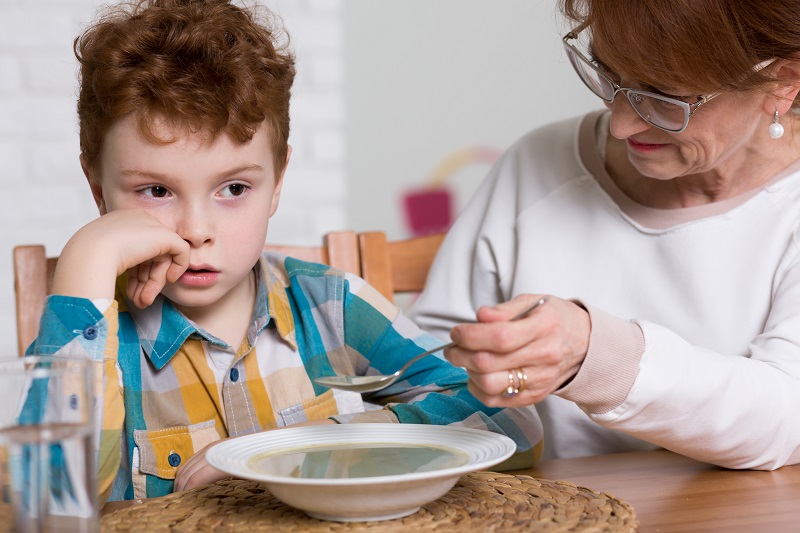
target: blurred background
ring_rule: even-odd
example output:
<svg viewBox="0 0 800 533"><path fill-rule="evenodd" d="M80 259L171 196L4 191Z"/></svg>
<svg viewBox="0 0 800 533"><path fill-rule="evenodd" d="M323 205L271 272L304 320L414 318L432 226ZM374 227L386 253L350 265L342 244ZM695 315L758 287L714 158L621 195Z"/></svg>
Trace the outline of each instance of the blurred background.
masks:
<svg viewBox="0 0 800 533"><path fill-rule="evenodd" d="M258 0L282 16L297 57L298 75L292 102L292 156L278 212L270 224L268 240L278 243L317 244L325 232L338 229L383 230L392 240L445 228L461 209L498 155L525 132L551 121L582 114L600 103L580 84L561 49L561 37L569 28L558 14L553 0ZM16 332L11 254L15 244L45 243L48 255L57 255L74 232L98 215L78 162L77 120L75 115L76 63L72 51L73 40L104 3L87 0L0 0L0 351L0 357L16 357Z"/></svg>

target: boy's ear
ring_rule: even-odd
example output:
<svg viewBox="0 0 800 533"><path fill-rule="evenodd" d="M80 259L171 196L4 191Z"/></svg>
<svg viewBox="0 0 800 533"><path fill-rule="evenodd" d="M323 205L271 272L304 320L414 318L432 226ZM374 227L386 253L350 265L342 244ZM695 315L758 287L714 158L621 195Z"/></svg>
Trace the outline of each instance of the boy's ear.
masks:
<svg viewBox="0 0 800 533"><path fill-rule="evenodd" d="M88 166L83 156L81 156L80 161L81 167L90 187L95 202L101 215L107 214L107 208L105 203L101 184L98 176L96 176L94 170Z"/></svg>
<svg viewBox="0 0 800 533"><path fill-rule="evenodd" d="M289 144L287 152L286 160L280 173L276 178L276 182L275 187L272 198L272 202L269 214L270 218L274 215L277 210L278 206L283 183L283 178L292 152L292 148Z"/></svg>

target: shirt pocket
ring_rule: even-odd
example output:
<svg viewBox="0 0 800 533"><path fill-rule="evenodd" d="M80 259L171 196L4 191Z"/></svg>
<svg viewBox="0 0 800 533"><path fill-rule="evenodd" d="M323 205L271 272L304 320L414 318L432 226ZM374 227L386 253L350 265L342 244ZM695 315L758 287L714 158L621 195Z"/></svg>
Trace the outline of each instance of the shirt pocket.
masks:
<svg viewBox="0 0 800 533"><path fill-rule="evenodd" d="M279 419L278 424L282 427L289 426L308 421L323 420L332 416L339 414L339 410L336 397L333 389L330 389L323 394L297 404L279 410Z"/></svg>
<svg viewBox="0 0 800 533"><path fill-rule="evenodd" d="M138 450L139 466L139 473L156 476L163 479L175 480L177 468L197 452L209 444L222 439L216 429L215 421L213 420L187 426L178 426L155 430L134 430L134 440Z"/></svg>

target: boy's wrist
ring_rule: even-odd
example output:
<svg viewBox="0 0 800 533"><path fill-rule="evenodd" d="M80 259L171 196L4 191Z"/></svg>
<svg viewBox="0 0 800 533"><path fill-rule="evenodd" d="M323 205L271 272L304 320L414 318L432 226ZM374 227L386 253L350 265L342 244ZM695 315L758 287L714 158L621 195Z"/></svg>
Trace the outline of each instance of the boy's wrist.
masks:
<svg viewBox="0 0 800 533"><path fill-rule="evenodd" d="M79 231L67 244L59 257L53 280L52 294L86 298L91 300L100 298L109 299L114 299L117 271L117 265L108 259L114 255L99 242L92 243L88 246L83 246L84 240L81 236Z"/></svg>

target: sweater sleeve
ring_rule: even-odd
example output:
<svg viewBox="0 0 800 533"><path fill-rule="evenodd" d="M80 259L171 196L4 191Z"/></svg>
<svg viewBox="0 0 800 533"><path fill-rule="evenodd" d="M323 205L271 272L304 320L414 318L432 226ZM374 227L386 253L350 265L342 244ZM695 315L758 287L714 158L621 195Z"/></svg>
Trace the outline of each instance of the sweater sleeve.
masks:
<svg viewBox="0 0 800 533"><path fill-rule="evenodd" d="M555 393L560 396L576 403L589 412L600 414L610 411L620 405L628 395L638 374L641 360L644 350L644 339L640 326L632 321L624 321L591 306L580 303L590 313L591 331L587 354L576 376L565 386Z"/></svg>
<svg viewBox="0 0 800 533"><path fill-rule="evenodd" d="M124 407L120 373L117 360L119 346L118 333L118 309L116 301L102 300L92 301L85 299L53 295L47 298L37 338L28 350L27 354L85 357L97 362L96 403L95 418L96 422L97 472L99 500L101 506L109 496L120 464L122 426L124 419Z"/></svg>
<svg viewBox="0 0 800 533"><path fill-rule="evenodd" d="M772 470L785 465L800 463L800 420L795 411L800 402L800 301L800 265L795 263L778 285L764 330L751 341L750 352L745 357L712 351L692 344L665 327L643 320L635 321L643 334L644 348L635 378L622 401L596 395L594 401L581 403L582 407L593 420L606 427L624 432L696 459L729 468ZM576 400L598 386L577 379L560 393L563 397ZM602 366L608 371L614 366L609 358ZM598 408L616 405L612 410Z"/></svg>

